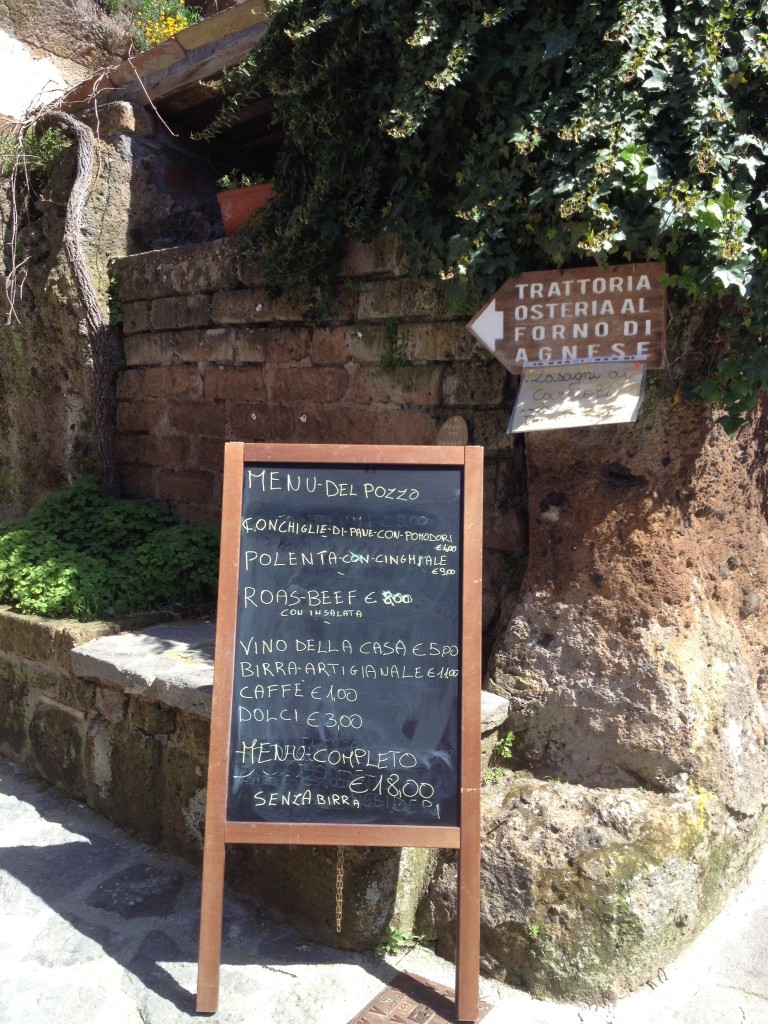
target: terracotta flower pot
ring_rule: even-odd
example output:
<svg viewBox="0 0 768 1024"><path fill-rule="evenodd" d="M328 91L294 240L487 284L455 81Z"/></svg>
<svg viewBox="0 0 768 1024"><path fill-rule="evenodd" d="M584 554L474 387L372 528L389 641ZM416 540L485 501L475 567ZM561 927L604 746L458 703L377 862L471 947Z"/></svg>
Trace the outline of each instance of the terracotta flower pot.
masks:
<svg viewBox="0 0 768 1024"><path fill-rule="evenodd" d="M216 194L219 204L226 235L231 236L244 228L255 212L266 205L272 197L274 189L273 183L269 182L236 189L227 190Z"/></svg>

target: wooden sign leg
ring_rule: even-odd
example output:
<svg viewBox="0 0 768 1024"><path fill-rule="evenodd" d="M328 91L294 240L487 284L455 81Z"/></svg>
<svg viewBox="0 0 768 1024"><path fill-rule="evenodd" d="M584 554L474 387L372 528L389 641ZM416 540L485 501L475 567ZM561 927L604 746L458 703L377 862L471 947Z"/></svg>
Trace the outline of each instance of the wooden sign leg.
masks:
<svg viewBox="0 0 768 1024"><path fill-rule="evenodd" d="M218 835L211 835L207 832L205 837L203 867L196 1009L200 1013L216 1013L218 1006L222 932L225 849L223 839Z"/></svg>
<svg viewBox="0 0 768 1024"><path fill-rule="evenodd" d="M462 1022L475 1022L479 1015L480 902L480 859L479 832L470 840L465 842L465 829L462 829L462 844L459 852L458 875L457 885L458 889L457 955L456 962L456 1018Z"/></svg>

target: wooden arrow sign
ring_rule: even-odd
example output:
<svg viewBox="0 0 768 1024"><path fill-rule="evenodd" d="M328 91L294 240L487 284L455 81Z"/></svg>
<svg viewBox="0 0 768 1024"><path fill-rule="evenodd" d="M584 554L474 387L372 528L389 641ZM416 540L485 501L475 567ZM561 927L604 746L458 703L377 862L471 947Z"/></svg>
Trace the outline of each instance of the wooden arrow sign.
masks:
<svg viewBox="0 0 768 1024"><path fill-rule="evenodd" d="M528 272L507 280L467 326L469 331L512 373L521 373L526 366L608 361L640 361L650 370L664 367L666 306L662 280L666 268L664 263L656 262L596 268L583 268Z"/></svg>

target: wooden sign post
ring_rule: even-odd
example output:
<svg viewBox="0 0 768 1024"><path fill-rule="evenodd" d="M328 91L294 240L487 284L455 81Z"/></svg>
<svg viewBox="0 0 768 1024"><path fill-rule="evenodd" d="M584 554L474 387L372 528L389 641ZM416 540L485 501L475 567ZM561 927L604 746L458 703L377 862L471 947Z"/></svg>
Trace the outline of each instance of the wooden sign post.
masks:
<svg viewBox="0 0 768 1024"><path fill-rule="evenodd" d="M456 1003L458 1021L476 1021L479 1007L480 695L482 508L482 448L467 447L284 445L229 443L225 452L222 542L204 856L197 1004L198 1012L215 1012L218 1004L226 843L439 847L459 850Z"/></svg>

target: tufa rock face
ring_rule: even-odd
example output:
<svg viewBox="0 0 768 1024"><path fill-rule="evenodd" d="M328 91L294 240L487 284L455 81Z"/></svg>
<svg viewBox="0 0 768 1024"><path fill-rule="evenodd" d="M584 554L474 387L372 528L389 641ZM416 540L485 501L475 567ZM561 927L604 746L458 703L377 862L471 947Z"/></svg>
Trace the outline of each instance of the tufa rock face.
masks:
<svg viewBox="0 0 768 1024"><path fill-rule="evenodd" d="M758 850L760 832L749 823L735 821L711 792L688 785L674 796L630 790L593 789L534 779L520 771L484 791L481 887L482 971L528 989L537 996L595 1002L611 1000L645 984L692 939L704 919L713 916L727 894L726 886L738 878ZM438 953L454 957L456 861L449 857L435 875L416 922L418 929L438 938Z"/></svg>
<svg viewBox="0 0 768 1024"><path fill-rule="evenodd" d="M491 664L490 688L510 699L511 725L536 774L551 774L573 783L618 787L640 784L669 791L688 779L715 792L737 814L757 816L767 802L768 770L768 672L764 669L768 647L766 480L762 457L766 434L766 413L730 439L701 405L659 403L652 387L645 414L636 426L570 431L566 446L555 431L529 437L530 559L521 597Z"/></svg>

